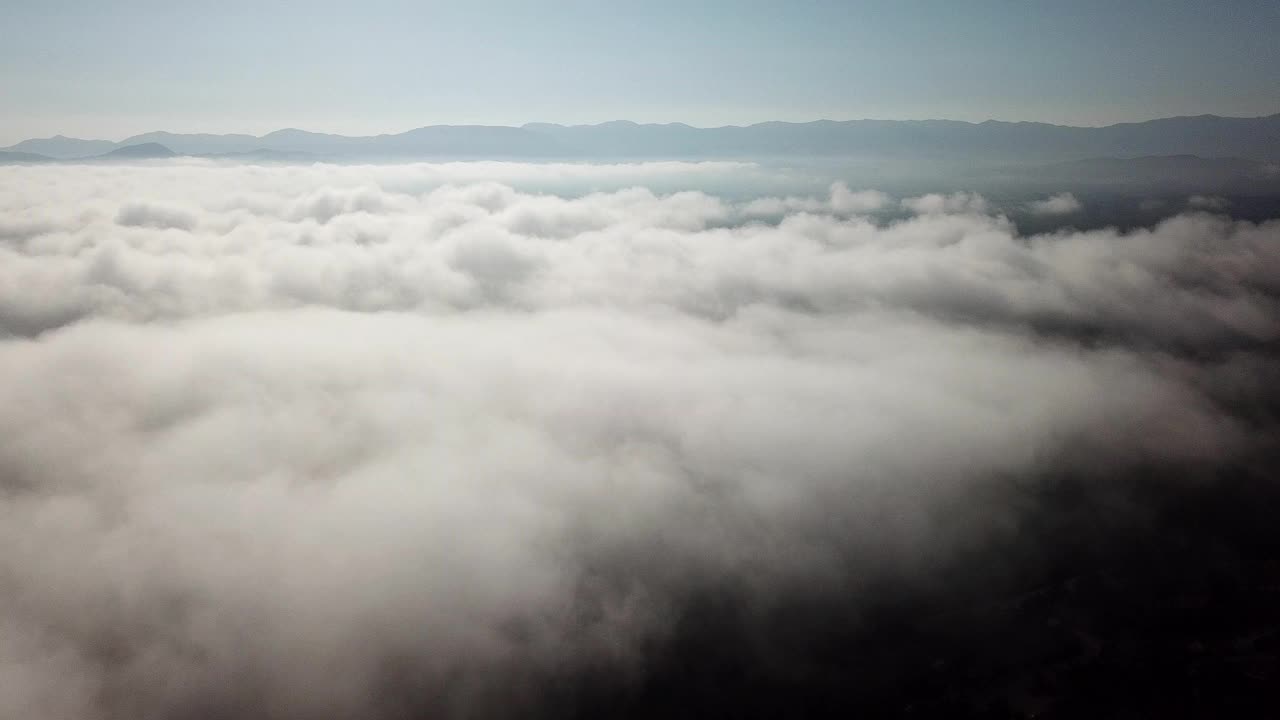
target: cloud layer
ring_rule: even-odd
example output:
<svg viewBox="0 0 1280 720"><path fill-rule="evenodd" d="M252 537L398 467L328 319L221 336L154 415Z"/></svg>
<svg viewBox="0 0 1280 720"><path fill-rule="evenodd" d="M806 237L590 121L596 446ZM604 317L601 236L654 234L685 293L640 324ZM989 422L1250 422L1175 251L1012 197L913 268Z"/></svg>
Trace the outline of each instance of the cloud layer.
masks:
<svg viewBox="0 0 1280 720"><path fill-rule="evenodd" d="M888 220L894 198L837 184L826 197L761 197L741 202L645 187L745 169L669 163L636 166L430 165L357 168L169 164L133 166L0 168L0 694L0 717L384 717L505 714L586 671L641 677L653 646L674 633L691 591L722 581L745 587L758 606L819 586L851 587L880 573L924 578L1017 522L1008 487L1053 477L1114 478L1142 468L1202 481L1225 468L1253 468L1273 451L1275 344L1280 332L1280 228L1191 213L1125 235L1109 230L1024 236L981 197L965 194L898 199L907 216ZM569 176L622 189L559 195L523 190Z"/></svg>

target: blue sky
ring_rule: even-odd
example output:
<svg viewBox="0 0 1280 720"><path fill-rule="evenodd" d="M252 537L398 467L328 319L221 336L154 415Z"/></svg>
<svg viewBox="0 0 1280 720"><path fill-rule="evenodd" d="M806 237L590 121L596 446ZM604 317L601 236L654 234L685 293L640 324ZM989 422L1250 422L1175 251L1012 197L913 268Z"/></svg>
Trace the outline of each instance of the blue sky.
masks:
<svg viewBox="0 0 1280 720"><path fill-rule="evenodd" d="M623 118L646 122L682 121L698 125L742 124L770 119L930 118L1035 120L1074 124L1099 124L1181 114L1259 115L1280 112L1280 6L1276 0L1055 2L1021 0L838 2L823 0L708 2L528 2L513 0L397 3L317 0L306 3L3 0L4 43L0 43L0 143L57 133L113 139L151 130L260 133L287 126L343 133L393 132L435 123L595 122Z"/></svg>

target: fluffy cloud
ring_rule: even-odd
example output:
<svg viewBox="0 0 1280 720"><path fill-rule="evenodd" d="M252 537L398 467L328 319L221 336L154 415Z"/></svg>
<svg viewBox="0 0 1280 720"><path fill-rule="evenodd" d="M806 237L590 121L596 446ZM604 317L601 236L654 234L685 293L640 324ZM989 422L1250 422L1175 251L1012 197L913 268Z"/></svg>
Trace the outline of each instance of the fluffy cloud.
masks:
<svg viewBox="0 0 1280 720"><path fill-rule="evenodd" d="M1124 333L1162 342L1272 340L1277 333L1275 228L1200 216L1172 217L1154 228L1125 234L1109 230L1022 237L1006 219L981 213L988 203L976 194L931 195L902 201L920 216L886 225L863 214L888 206L882 194L833 186L828 198L762 198L739 204L698 192L659 194L641 187L569 197L523 192L495 183L448 184L418 193L390 191L361 178L337 183L333 168L319 167L312 182L299 181L300 168L160 167L113 169L121 177L107 188L69 168L24 168L19 188L58 185L65 190L47 199L17 196L6 209L6 242L0 252L0 330L28 337L90 316L147 321L316 305L356 311L452 312L483 307L541 310L579 306L637 309L661 307L700 317L725 318L756 304L802 307L822 313L849 313L872 306L925 313L939 319L1059 327L1106 334Z"/></svg>
<svg viewBox="0 0 1280 720"><path fill-rule="evenodd" d="M1083 207L1082 203L1071 193L1059 193L1042 200L1029 203L1028 210L1034 215L1065 215L1079 212Z"/></svg>
<svg viewBox="0 0 1280 720"><path fill-rule="evenodd" d="M957 214L961 213L984 214L989 210L989 206L985 198L974 193L966 192L958 192L949 194L932 193L917 197L903 199L901 203L902 207L911 212L922 215Z"/></svg>
<svg viewBox="0 0 1280 720"><path fill-rule="evenodd" d="M976 195L930 196L902 201L916 216L883 223L865 215L889 206L888 196L834 186L827 197L728 201L709 194L645 189L653 166L264 167L169 163L147 167L5 168L0 176L0 653L0 717L383 717L503 714L582 672L642 673L652 644L675 633L691 591L711 582L743 587L753 603L884 572L921 576L1017 521L1012 489L1051 475L1105 478L1170 470L1195 479L1254 463L1269 447L1268 395L1249 380L1277 370L1270 348L1280 334L1280 228L1192 214L1149 229L1023 236ZM537 184L542 174L609 172L624 189L559 197L480 178L485 174Z"/></svg>
<svg viewBox="0 0 1280 720"><path fill-rule="evenodd" d="M843 182L837 182L830 185L828 198L824 200L811 197L788 196L783 198L775 197L758 198L746 203L740 211L748 217L780 216L797 212L828 213L843 215L851 215L872 213L887 207L892 199L885 193L875 190L865 190L853 191Z"/></svg>
<svg viewBox="0 0 1280 720"><path fill-rule="evenodd" d="M1194 195L1188 198L1187 204L1189 208L1211 211L1223 211L1230 207L1231 203L1228 199L1217 196Z"/></svg>

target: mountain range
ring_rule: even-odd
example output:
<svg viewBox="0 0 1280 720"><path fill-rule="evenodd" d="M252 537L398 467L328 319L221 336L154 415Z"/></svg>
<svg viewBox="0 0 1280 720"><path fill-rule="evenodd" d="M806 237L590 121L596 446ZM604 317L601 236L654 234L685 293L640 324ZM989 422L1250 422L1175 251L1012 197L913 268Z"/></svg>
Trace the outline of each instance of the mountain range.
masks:
<svg viewBox="0 0 1280 720"><path fill-rule="evenodd" d="M1201 115L1095 127L1079 127L1027 122L988 121L979 123L944 120L902 121L869 120L761 123L752 125L700 128L680 123L650 124L616 121L592 125L527 124L522 126L435 125L396 134L349 136L285 129L263 135L146 133L118 141L77 139L63 136L25 140L0 151L0 161L29 162L100 157L123 151L125 155L152 157L160 148L178 155L257 156L279 159L603 159L679 159L801 157L929 160L934 162L1045 163L1076 161L1100 157L1124 158L1181 155L1242 158L1254 161L1280 161L1280 114L1250 118ZM124 149L147 145L151 150L137 154Z"/></svg>

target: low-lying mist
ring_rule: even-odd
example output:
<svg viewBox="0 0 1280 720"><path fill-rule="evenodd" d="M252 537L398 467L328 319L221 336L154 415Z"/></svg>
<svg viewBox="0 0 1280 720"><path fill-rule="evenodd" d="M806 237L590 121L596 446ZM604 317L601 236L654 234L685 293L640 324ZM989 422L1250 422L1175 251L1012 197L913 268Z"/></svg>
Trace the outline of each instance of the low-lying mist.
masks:
<svg viewBox="0 0 1280 720"><path fill-rule="evenodd" d="M0 167L0 718L346 718L835 714L847 709L962 714L999 700L1026 712L1096 690L1031 689L1014 665L1058 667L1054 647L1023 650L1008 634L1064 633L1104 658L1117 631L1095 609L1183 602L1184 576L1245 591L1266 572L1257 549L1274 502L1280 325L1280 222L1232 220L1227 200L1187 198L1144 227L1078 229L1091 199L1065 190L1007 202L968 192L907 195L809 180L745 163L266 166L176 160L157 164ZM1083 600L1047 619L973 612L1062 580ZM987 675L947 675L959 657ZM1194 514L1216 502L1228 519Z"/></svg>

